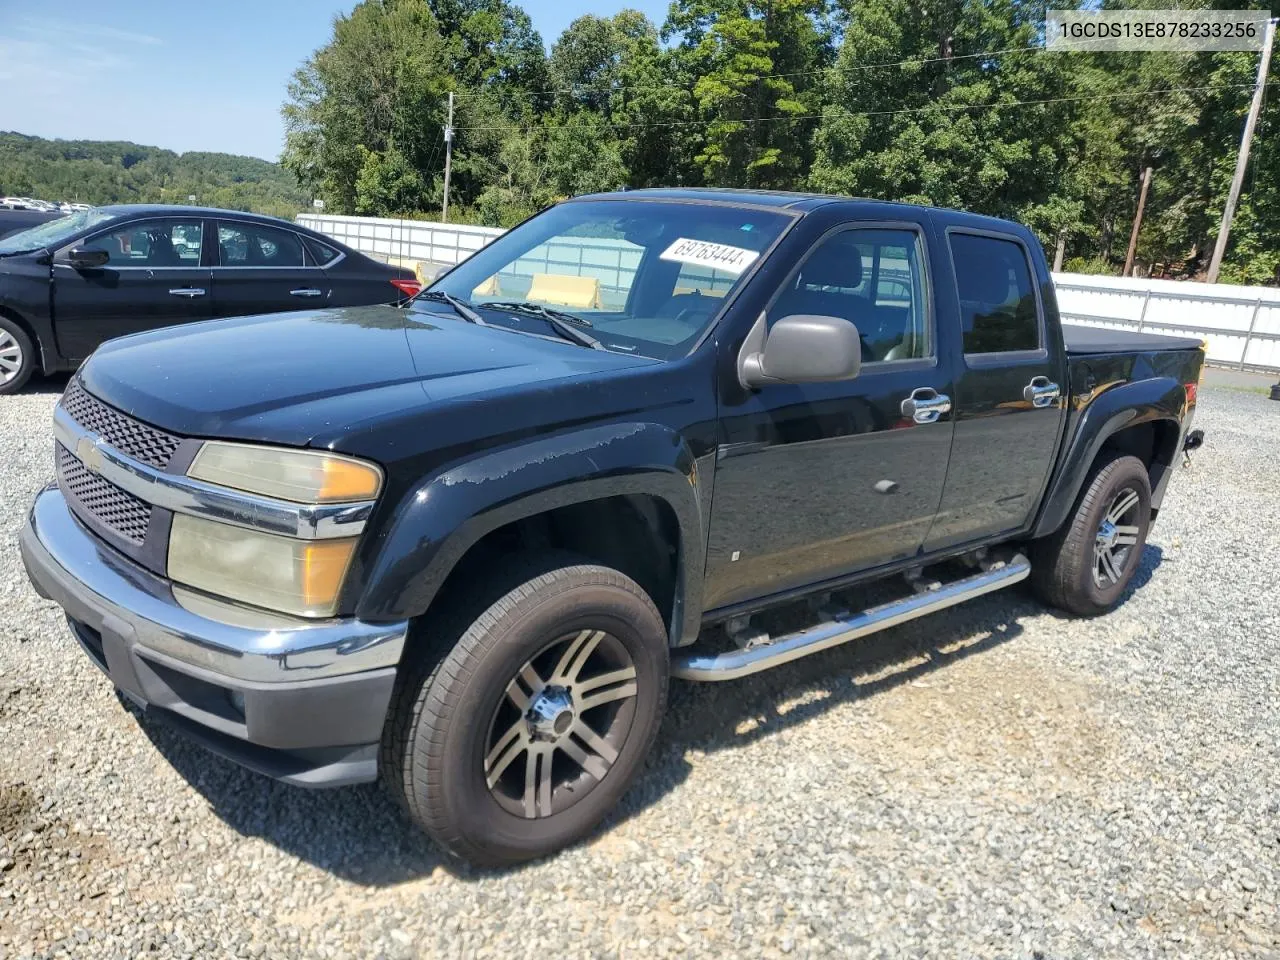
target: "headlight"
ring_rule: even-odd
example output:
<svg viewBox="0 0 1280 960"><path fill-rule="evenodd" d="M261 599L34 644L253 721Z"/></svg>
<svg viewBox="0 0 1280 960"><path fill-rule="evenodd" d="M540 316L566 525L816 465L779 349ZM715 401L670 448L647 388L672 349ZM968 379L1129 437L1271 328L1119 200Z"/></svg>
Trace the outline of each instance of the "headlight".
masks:
<svg viewBox="0 0 1280 960"><path fill-rule="evenodd" d="M207 442L201 448L187 471L188 476L222 486L301 503L327 503L371 500L377 497L382 481L381 469L371 464L344 456L316 451L292 450L226 442Z"/></svg>
<svg viewBox="0 0 1280 960"><path fill-rule="evenodd" d="M299 540L265 533L182 514L173 515L168 554L168 573L171 580L226 598L303 617L325 617L334 615L340 589L356 545L356 538L342 539Z"/></svg>

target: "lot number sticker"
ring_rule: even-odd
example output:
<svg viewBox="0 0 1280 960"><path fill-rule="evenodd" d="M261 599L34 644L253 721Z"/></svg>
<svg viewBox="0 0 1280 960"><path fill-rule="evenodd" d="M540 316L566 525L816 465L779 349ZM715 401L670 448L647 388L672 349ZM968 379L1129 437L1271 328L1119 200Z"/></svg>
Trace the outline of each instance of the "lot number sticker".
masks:
<svg viewBox="0 0 1280 960"><path fill-rule="evenodd" d="M740 274L752 264L759 256L758 252L725 244L714 243L685 238L679 238L661 254L659 259L703 266L734 274Z"/></svg>

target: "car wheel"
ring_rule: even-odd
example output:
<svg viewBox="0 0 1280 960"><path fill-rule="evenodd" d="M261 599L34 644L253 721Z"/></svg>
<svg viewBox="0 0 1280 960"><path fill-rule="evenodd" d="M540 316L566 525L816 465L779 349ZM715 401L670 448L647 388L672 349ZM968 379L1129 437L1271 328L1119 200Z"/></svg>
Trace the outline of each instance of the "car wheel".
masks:
<svg viewBox="0 0 1280 960"><path fill-rule="evenodd" d="M638 584L613 568L574 562L527 577L484 609L434 664L425 658L409 666L390 712L382 752L382 773L413 819L450 853L481 866L512 864L545 855L583 838L609 813L636 777L657 733L667 703L668 637L659 611Z"/></svg>
<svg viewBox="0 0 1280 960"><path fill-rule="evenodd" d="M1039 597L1048 604L1080 616L1094 616L1109 611L1118 604L1140 562L1150 526L1151 494L1148 470L1139 458L1121 455L1097 465L1086 483L1073 516L1053 535L1032 545L1032 585Z"/></svg>
<svg viewBox="0 0 1280 960"><path fill-rule="evenodd" d="M16 392L24 386L32 374L35 360L35 353L31 339L19 325L0 315L0 395Z"/></svg>

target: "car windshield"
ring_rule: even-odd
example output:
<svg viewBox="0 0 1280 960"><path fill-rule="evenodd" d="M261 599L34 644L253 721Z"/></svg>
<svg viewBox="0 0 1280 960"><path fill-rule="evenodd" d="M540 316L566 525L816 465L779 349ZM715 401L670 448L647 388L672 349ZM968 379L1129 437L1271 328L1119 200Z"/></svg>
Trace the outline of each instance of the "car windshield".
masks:
<svg viewBox="0 0 1280 960"><path fill-rule="evenodd" d="M81 231L111 219L115 214L100 209L73 213L38 225L0 240L0 255L57 247L66 239Z"/></svg>
<svg viewBox="0 0 1280 960"><path fill-rule="evenodd" d="M635 199L575 201L558 205L505 234L441 278L429 290L448 294L480 312L487 324L556 337L544 312L585 328L609 350L670 359L686 354L754 263L794 219L788 214L716 203L683 203ZM414 301L413 310L449 310L440 298L426 296Z"/></svg>

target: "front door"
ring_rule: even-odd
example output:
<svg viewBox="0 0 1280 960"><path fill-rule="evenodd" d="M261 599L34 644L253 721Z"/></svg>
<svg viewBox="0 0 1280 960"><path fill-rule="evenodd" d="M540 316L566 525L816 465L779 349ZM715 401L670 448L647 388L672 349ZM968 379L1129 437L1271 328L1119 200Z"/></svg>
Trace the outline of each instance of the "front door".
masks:
<svg viewBox="0 0 1280 960"><path fill-rule="evenodd" d="M929 217L923 211L900 222L842 225L819 239L765 311L768 324L793 313L839 316L856 324L863 342L863 367L853 380L818 384L775 384L748 392L735 381L721 384L721 439L713 488L705 600L708 610L727 606L916 556L935 516L944 485L952 436L952 420L947 404L951 388L949 367L937 361L953 348L940 345L928 270Z"/></svg>
<svg viewBox="0 0 1280 960"><path fill-rule="evenodd" d="M963 359L955 387L956 426L949 470L939 515L926 543L926 550L941 550L971 541L1015 533L1030 523L1048 480L1065 417L1063 366L1060 342L1047 336L1040 285L1051 283L1046 275L1037 282L1029 253L1022 239L1012 235L952 227L945 232L945 244L953 266L950 290L940 291L948 313L958 313L963 339Z"/></svg>
<svg viewBox="0 0 1280 960"><path fill-rule="evenodd" d="M217 265L214 271L214 312L219 317L242 316L313 308L329 303L331 286L322 268L308 264L299 235L290 230L244 221L219 221L217 225Z"/></svg>
<svg viewBox="0 0 1280 960"><path fill-rule="evenodd" d="M200 219L164 218L114 224L108 231L77 242L75 246L108 252L109 260L102 268L85 269L73 267L58 253L54 256L52 302L56 336L61 354L82 361L105 340L160 327L212 317L209 268L201 266L203 223Z"/></svg>

